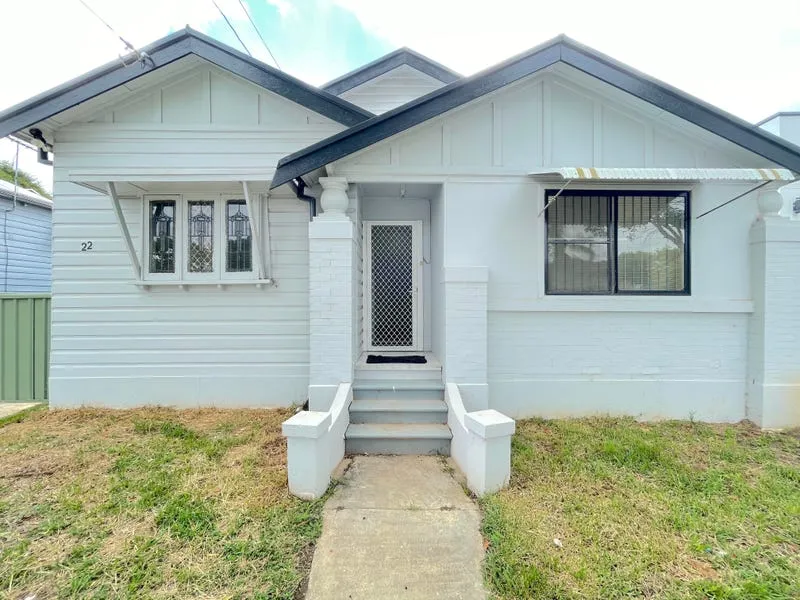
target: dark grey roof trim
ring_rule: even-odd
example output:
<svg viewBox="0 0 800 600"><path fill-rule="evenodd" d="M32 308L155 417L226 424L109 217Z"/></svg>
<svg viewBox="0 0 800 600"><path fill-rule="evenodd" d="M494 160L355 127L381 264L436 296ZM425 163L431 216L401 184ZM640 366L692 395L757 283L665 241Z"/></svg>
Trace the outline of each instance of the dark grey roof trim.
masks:
<svg viewBox="0 0 800 600"><path fill-rule="evenodd" d="M800 111L780 111L773 114L768 117L761 120L756 123L755 122L755 126L760 126L776 118L784 116L800 116Z"/></svg>
<svg viewBox="0 0 800 600"><path fill-rule="evenodd" d="M403 65L407 65L446 84L451 83L461 78L459 74L441 64L426 57L408 48L401 48L356 69L323 85L321 89L333 94L338 95L347 91Z"/></svg>
<svg viewBox="0 0 800 600"><path fill-rule="evenodd" d="M661 108L793 171L800 172L800 148L660 81L654 79L562 35L531 50L471 77L463 79L386 113L371 119L286 157L279 162L272 185L277 186L412 127L558 62L562 62Z"/></svg>
<svg viewBox="0 0 800 600"><path fill-rule="evenodd" d="M186 28L163 38L143 48L151 58L155 66L141 67L135 64L127 67L123 66L119 60L111 62L79 77L10 108L0 114L0 137L19 131L146 74L157 68L192 54L196 55L247 80L340 123L351 126L372 117L372 113L333 95L313 87L285 73L267 65L190 28Z"/></svg>

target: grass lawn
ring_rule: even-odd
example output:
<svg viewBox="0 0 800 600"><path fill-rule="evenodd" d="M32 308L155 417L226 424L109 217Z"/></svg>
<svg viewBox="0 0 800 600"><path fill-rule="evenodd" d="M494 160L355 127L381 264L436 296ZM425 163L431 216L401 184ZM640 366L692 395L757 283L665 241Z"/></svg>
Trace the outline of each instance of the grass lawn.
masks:
<svg viewBox="0 0 800 600"><path fill-rule="evenodd" d="M632 420L593 419L553 421L532 420L519 422L512 446L511 487L483 500L484 534L488 544L486 574L490 586L498 598L569 599L661 598L779 599L800 598L800 434L794 433L763 433L747 425L715 426L684 422L641 424Z"/></svg>
<svg viewBox="0 0 800 600"><path fill-rule="evenodd" d="M280 423L292 413L285 410L192 410L147 409L128 411L33 411L18 422L0 423L0 597L19 598L35 592L37 598L295 598L309 567L314 542L321 530L321 501L307 504L288 495L285 466L285 443L280 434Z"/></svg>

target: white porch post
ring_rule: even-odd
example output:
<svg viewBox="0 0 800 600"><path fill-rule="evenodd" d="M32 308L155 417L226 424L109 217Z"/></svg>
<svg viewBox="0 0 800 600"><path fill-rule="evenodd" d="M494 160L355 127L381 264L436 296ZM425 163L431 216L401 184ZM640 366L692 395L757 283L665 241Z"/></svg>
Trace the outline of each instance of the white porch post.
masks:
<svg viewBox="0 0 800 600"><path fill-rule="evenodd" d="M800 343L800 278L796 269L800 263L800 223L778 215L783 200L777 191L767 191L759 196L758 202L761 218L754 223L750 232L750 255L751 287L754 304L754 312L750 319L748 337L748 378L747 417L764 428L800 427L800 365L797 354Z"/></svg>
<svg viewBox="0 0 800 600"><path fill-rule="evenodd" d="M356 227L346 213L349 204L347 179L340 177L320 177L320 183L323 189L320 200L322 213L309 224L309 300L310 322L310 366L309 409L315 411L329 411L339 383L352 382L354 365L353 328L355 295Z"/></svg>
<svg viewBox="0 0 800 600"><path fill-rule="evenodd" d="M444 267L445 316L445 350L444 365L446 381L458 384L467 412L489 409L487 365L488 267L477 266L475 267Z"/></svg>

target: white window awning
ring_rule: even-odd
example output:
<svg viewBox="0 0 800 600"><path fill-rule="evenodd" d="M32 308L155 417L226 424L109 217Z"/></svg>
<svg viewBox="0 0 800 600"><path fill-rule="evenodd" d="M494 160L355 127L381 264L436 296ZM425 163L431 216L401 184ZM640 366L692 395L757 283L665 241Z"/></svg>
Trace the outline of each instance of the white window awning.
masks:
<svg viewBox="0 0 800 600"><path fill-rule="evenodd" d="M619 168L597 167L551 167L538 169L529 172L529 176L537 179L554 181L565 180L624 181L736 181L781 181L792 182L799 178L791 171L783 168Z"/></svg>

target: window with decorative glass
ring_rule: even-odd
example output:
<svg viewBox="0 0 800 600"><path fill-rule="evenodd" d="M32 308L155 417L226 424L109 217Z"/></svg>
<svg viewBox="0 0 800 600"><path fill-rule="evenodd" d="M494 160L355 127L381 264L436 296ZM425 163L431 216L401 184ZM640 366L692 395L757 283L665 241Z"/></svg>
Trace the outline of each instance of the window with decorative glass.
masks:
<svg viewBox="0 0 800 600"><path fill-rule="evenodd" d="M245 279L255 276L253 258L253 241L249 210L246 201L240 198L217 195L188 194L165 196L145 196L145 208L149 234L146 238L145 254L148 258L147 276L151 279L199 280L218 279Z"/></svg>
<svg viewBox="0 0 800 600"><path fill-rule="evenodd" d="M689 252L689 193L685 191L573 191L557 194L556 190L548 190L546 196L546 239L545 288L547 294L616 294L685 295L690 293Z"/></svg>

